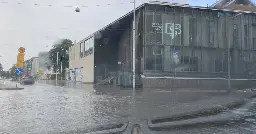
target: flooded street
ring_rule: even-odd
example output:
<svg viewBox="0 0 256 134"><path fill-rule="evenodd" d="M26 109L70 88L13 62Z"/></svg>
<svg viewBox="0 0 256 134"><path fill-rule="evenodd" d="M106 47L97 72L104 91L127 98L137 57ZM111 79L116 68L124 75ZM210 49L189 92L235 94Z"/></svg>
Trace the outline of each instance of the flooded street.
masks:
<svg viewBox="0 0 256 134"><path fill-rule="evenodd" d="M2 90L0 98L0 133L20 134L55 133L84 133L98 126L110 124L126 123L129 122L127 129L130 129L132 124L140 123L146 133L161 133L159 132L149 131L147 125L147 120L156 117L168 116L172 115L200 109L209 108L215 105L220 105L224 103L235 101L240 97L242 98L245 93L227 95L227 93L219 92L171 92L156 90L141 90L134 92L131 90L123 90L111 88L99 89L93 89L92 85L84 85L80 88L63 87L45 84L43 83L38 83L32 86L28 85L24 86L24 90L14 91ZM250 118L246 119L245 122L252 124L256 124L254 115L249 114ZM205 130L203 128L201 131L212 131L222 130L221 128L210 130L210 128ZM200 131L197 128L196 130L190 132ZM250 125L250 129L255 128ZM253 113L256 109L252 109Z"/></svg>

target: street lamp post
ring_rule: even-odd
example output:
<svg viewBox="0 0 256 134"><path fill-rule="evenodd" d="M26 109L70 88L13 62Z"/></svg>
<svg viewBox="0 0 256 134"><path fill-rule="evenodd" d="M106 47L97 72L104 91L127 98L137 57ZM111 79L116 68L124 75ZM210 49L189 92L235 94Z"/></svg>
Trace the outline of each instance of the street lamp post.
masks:
<svg viewBox="0 0 256 134"><path fill-rule="evenodd" d="M230 35L232 35L233 23L228 29L228 36L229 34L228 39L228 54L227 52L228 56L228 87L230 90L231 86L231 81L230 83L231 79L230 81L231 77L231 73L230 75L231 71L231 67L230 69L231 63L231 58L230 54L231 40L232 36ZM231 17L230 18L229 16L230 20L234 21L232 19L236 18L236 17L241 15L243 13L239 13Z"/></svg>
<svg viewBox="0 0 256 134"><path fill-rule="evenodd" d="M230 40L231 36L231 28L227 28L229 29L228 32L229 35L228 40L228 88L230 89L231 88L230 77L230 65L231 61L230 52L231 38ZM233 25L232 26L233 28Z"/></svg>
<svg viewBox="0 0 256 134"><path fill-rule="evenodd" d="M56 68L56 82L58 79L57 80L58 70L58 53L60 52L57 52L57 56L56 63L57 63Z"/></svg>
<svg viewBox="0 0 256 134"><path fill-rule="evenodd" d="M135 79L136 75L136 71L135 73L136 69L136 64L135 66L136 62L136 53L135 55L136 51L136 47L135 49L136 45L136 2L135 4L136 0L134 0L134 4L133 15L133 70L132 68L133 72L133 90L135 90L135 85L136 87L135 81L136 83L136 77Z"/></svg>
<svg viewBox="0 0 256 134"><path fill-rule="evenodd" d="M62 64L63 64L61 60L61 68L60 73L61 71L60 75L62 81Z"/></svg>

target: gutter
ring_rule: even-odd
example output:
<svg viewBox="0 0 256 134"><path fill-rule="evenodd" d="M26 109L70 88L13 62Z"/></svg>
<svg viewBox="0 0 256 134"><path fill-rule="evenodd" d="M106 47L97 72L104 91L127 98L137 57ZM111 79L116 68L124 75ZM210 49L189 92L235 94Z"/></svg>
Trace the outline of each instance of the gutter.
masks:
<svg viewBox="0 0 256 134"><path fill-rule="evenodd" d="M126 123L112 124L101 126L96 127L98 128L94 128L89 131L85 132L82 133L87 134L107 134L120 133L124 131L127 127L129 123L129 122Z"/></svg>

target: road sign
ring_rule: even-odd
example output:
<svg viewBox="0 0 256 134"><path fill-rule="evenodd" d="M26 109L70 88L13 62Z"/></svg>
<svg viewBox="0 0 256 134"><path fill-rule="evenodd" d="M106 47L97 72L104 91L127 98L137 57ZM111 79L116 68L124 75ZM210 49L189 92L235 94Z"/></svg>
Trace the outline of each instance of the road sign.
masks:
<svg viewBox="0 0 256 134"><path fill-rule="evenodd" d="M24 53L18 53L16 67L19 68L23 68L24 58Z"/></svg>
<svg viewBox="0 0 256 134"><path fill-rule="evenodd" d="M25 48L21 47L18 49L19 53L25 53Z"/></svg>
<svg viewBox="0 0 256 134"><path fill-rule="evenodd" d="M16 68L16 74L18 74L22 73L22 68Z"/></svg>
<svg viewBox="0 0 256 134"><path fill-rule="evenodd" d="M24 53L18 53L17 60L19 61L23 61L24 63Z"/></svg>

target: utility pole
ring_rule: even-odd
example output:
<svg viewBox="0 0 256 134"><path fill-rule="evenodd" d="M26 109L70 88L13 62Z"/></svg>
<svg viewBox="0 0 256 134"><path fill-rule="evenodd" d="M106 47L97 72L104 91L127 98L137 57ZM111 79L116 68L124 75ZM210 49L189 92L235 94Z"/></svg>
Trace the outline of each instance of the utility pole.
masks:
<svg viewBox="0 0 256 134"><path fill-rule="evenodd" d="M231 86L231 79L230 81L231 77L231 73L230 75L231 71L231 67L230 69L231 65L231 59L232 61L230 54L231 41L232 35L233 32L232 32L234 25L234 23L233 25L234 21L233 19L243 14L241 13L237 13L239 14L234 15L231 17L229 17L229 20L233 22L232 24L232 26L230 23L228 30L228 87L230 90Z"/></svg>
<svg viewBox="0 0 256 134"><path fill-rule="evenodd" d="M136 69L136 64L135 66L136 62L136 47L135 49L136 45L136 2L135 4L136 0L134 0L134 4L133 17L133 70L132 68L133 72L133 90L135 90L135 85L136 87L135 81L136 83L136 77L135 79L136 75L136 71L135 73Z"/></svg>
<svg viewBox="0 0 256 134"><path fill-rule="evenodd" d="M58 79L57 80L58 72L58 53L60 52L57 52L57 56L56 63L57 63L56 68L56 82Z"/></svg>
<svg viewBox="0 0 256 134"><path fill-rule="evenodd" d="M61 71L60 76L62 81L62 60L61 62Z"/></svg>
<svg viewBox="0 0 256 134"><path fill-rule="evenodd" d="M228 31L229 36L228 39L228 88L230 89L231 88L230 77L230 65L231 61L230 52L231 38L231 26L229 26ZM232 26L233 28L233 25Z"/></svg>

